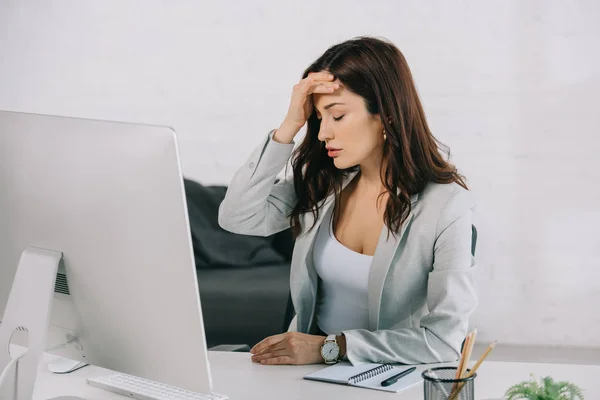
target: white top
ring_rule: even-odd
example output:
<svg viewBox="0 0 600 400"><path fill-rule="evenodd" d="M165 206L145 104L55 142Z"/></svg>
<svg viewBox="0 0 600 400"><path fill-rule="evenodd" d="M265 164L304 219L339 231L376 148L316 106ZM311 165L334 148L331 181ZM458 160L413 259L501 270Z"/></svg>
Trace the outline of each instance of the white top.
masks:
<svg viewBox="0 0 600 400"><path fill-rule="evenodd" d="M344 330L357 329L368 329L368 277L373 256L364 255L347 248L336 239L332 227L331 210L324 217L324 221L328 220L331 222L321 224L317 233L313 250L313 262L320 281L319 293L315 310L318 326L325 334L338 334Z"/></svg>

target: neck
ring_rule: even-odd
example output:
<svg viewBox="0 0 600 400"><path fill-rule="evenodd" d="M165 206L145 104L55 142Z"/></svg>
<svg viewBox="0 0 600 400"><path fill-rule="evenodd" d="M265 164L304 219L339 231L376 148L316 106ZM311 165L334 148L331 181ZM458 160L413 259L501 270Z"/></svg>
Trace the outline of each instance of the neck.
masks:
<svg viewBox="0 0 600 400"><path fill-rule="evenodd" d="M373 157L360 164L360 174L359 179L357 183L362 186L369 191L373 190L379 193L386 190L383 182L381 173L382 169L382 156L380 155L377 157Z"/></svg>

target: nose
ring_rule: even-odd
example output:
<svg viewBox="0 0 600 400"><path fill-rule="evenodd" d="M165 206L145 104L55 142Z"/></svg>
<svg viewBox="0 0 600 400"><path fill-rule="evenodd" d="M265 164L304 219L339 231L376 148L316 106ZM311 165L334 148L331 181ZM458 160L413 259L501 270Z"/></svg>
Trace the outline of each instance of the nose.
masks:
<svg viewBox="0 0 600 400"><path fill-rule="evenodd" d="M318 135L318 139L322 142L326 142L332 139L333 135L331 131L322 120L321 122L320 129Z"/></svg>

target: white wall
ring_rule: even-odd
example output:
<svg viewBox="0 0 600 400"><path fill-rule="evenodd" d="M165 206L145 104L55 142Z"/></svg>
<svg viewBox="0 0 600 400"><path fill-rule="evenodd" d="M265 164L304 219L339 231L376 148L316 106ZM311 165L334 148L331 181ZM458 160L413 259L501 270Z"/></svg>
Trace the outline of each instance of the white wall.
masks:
<svg viewBox="0 0 600 400"><path fill-rule="evenodd" d="M226 183L249 152L284 117L291 89L305 67L333 43L363 34L386 36L399 46L411 64L434 134L452 147L453 159L467 176L478 199L477 225L480 232L478 254L481 303L472 323L479 325L481 340L498 339L505 343L600 346L600 217L600 172L596 164L600 150L598 100L600 93L600 57L598 53L600 3L594 0L564 1L368 1L345 0L331 1L231 1L208 2L173 0L32 1L0 0L0 109L169 125L179 132L184 174L205 183Z"/></svg>

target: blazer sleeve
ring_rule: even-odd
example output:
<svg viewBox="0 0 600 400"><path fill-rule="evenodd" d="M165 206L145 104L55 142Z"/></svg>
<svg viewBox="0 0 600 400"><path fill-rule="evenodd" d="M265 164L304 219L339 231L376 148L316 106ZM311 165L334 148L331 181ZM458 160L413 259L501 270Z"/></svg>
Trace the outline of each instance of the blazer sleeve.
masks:
<svg viewBox="0 0 600 400"><path fill-rule="evenodd" d="M267 137L251 154L244 164L237 171L231 181L224 198L219 207L218 220L220 226L224 229L233 233L257 236L268 236L284 230L290 227L289 215L297 202L294 189L293 182L289 180L276 181L277 174L284 168L294 149L294 143L288 144L278 143L272 139L275 130L271 130Z"/></svg>
<svg viewBox="0 0 600 400"><path fill-rule="evenodd" d="M459 190L452 195L442 210L437 224L434 248L434 261L432 270L428 275L427 298L428 314L421 319L420 326L406 328L379 330L374 332L363 329L343 331L347 344L347 358L353 364L368 362L389 362L409 364L432 363L455 361L460 357L461 346L468 330L468 321L478 302L474 276L475 264L471 251L472 217L474 205L471 194L465 190Z"/></svg>

